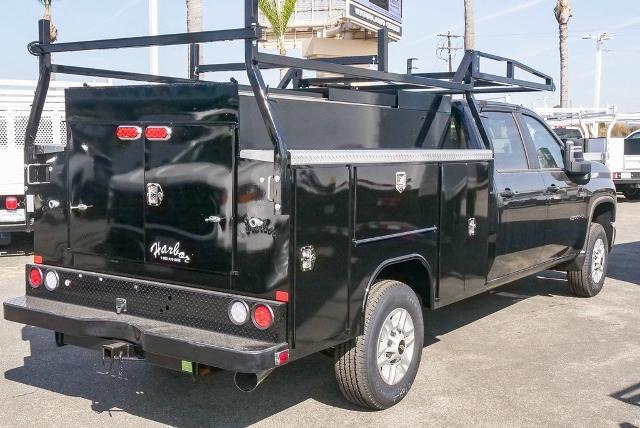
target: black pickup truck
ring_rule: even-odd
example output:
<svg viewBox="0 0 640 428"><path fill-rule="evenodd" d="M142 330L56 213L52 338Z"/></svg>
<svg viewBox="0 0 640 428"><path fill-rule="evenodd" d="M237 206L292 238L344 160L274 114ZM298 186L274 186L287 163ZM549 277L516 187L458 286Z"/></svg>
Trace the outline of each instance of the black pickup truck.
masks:
<svg viewBox="0 0 640 428"><path fill-rule="evenodd" d="M25 267L26 294L4 302L4 318L54 331L56 344L94 348L111 360L141 359L198 376L214 367L234 371L238 388L251 391L275 368L319 351L333 352L338 386L348 400L377 410L393 406L409 392L420 363L424 337L423 310L435 309L546 269L566 270L569 289L579 297L599 294L606 276L608 252L615 240L616 192L604 165L582 161L580 149L561 142L536 114L521 107L476 101L474 93L554 89L552 79L517 62L474 51L467 52L457 73L399 75L386 71L384 30L376 70L350 66L369 59L354 57L311 61L260 53L255 46L261 31L255 24L256 1L248 0L246 29L50 45L46 20L41 22L41 39L29 49L40 58L41 75L25 145L30 180L28 191L36 202L29 219L35 235L35 262ZM231 38L246 39L246 61L240 64L194 65L197 72L246 69L251 86L208 82L57 65L50 62L51 52L216 41ZM66 92L69 143L63 152L44 152L32 143L50 72L151 80L159 85L73 88ZM290 68L278 88L266 88L259 68ZM505 76L482 73L479 59L504 63ZM541 82L514 79L515 68L530 73ZM331 73L325 77L304 77L303 69Z"/></svg>

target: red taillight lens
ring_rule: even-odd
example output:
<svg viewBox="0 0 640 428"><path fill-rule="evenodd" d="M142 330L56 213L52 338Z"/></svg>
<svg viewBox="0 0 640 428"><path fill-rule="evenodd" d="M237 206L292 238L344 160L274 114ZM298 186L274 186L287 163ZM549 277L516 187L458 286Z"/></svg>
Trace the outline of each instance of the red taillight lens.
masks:
<svg viewBox="0 0 640 428"><path fill-rule="evenodd" d="M132 126L119 126L116 131L116 136L121 140L135 140L140 138L142 134L142 131L140 127Z"/></svg>
<svg viewBox="0 0 640 428"><path fill-rule="evenodd" d="M39 268L33 267L32 267L29 272L29 282L32 288L37 288L41 286L42 285L43 277L42 272Z"/></svg>
<svg viewBox="0 0 640 428"><path fill-rule="evenodd" d="M16 210L18 207L18 201L17 197L6 197L5 202L5 208L8 210Z"/></svg>
<svg viewBox="0 0 640 428"><path fill-rule="evenodd" d="M160 141L164 141L168 140L171 136L171 130L169 127L159 126L154 126L145 128L145 137L149 140Z"/></svg>
<svg viewBox="0 0 640 428"><path fill-rule="evenodd" d="M263 304L259 304L254 307L252 319L256 327L262 330L269 328L273 322L273 313L270 307Z"/></svg>
<svg viewBox="0 0 640 428"><path fill-rule="evenodd" d="M278 366L282 365L288 362L289 360L289 350L287 349L282 351L275 353L275 365Z"/></svg>

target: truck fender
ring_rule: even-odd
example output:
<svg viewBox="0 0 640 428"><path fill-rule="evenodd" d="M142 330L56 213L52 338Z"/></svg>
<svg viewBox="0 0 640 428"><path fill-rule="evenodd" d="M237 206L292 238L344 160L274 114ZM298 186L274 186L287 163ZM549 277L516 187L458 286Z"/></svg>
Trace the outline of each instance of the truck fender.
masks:
<svg viewBox="0 0 640 428"><path fill-rule="evenodd" d="M582 248L579 254L573 260L566 263L568 264L559 266L560 267L567 270L579 270L584 263L588 241L589 230L593 222L593 218L597 208L606 203L610 203L614 205L613 219L615 220L616 213L615 209L616 205L616 200L610 195L603 195L593 199L588 212L589 214L588 221ZM616 233L615 224L611 224L613 228L611 236L610 249L614 245Z"/></svg>
<svg viewBox="0 0 640 428"><path fill-rule="evenodd" d="M424 256L417 254L410 254L404 256L388 259L379 264L369 279L363 298L362 309L362 313L364 313L372 285L376 282L381 272L392 265L414 260L419 261L425 269L427 273L429 282L427 285L429 288L429 302L425 302L423 302L423 306L427 303L431 309L434 307L435 297L435 293L433 285L433 276L431 267ZM415 284L407 284L415 290ZM419 297L421 297L421 293L417 293Z"/></svg>

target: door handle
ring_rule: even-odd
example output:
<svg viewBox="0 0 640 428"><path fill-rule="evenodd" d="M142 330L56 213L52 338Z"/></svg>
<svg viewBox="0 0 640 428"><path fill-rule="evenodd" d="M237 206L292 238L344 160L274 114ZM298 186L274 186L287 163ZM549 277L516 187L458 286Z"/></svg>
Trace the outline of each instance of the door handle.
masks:
<svg viewBox="0 0 640 428"><path fill-rule="evenodd" d="M509 188L506 188L505 190L500 193L500 195L501 197L507 199L512 198L517 194Z"/></svg>
<svg viewBox="0 0 640 428"><path fill-rule="evenodd" d="M224 221L224 218L219 216L210 216L204 219L205 222L208 223L218 224Z"/></svg>
<svg viewBox="0 0 640 428"><path fill-rule="evenodd" d="M84 212L93 207L92 205L86 205L81 203L76 206L72 206L69 208L73 211L75 211Z"/></svg>

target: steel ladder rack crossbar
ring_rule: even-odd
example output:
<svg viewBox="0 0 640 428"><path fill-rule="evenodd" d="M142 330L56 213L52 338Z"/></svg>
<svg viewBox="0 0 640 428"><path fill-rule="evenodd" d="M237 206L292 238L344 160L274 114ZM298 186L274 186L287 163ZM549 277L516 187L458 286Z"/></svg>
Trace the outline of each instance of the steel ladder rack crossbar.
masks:
<svg viewBox="0 0 640 428"><path fill-rule="evenodd" d="M39 40L29 44L29 51L39 57L39 78L25 135L25 159L27 164L36 163L36 152L34 144L40 119L46 98L52 72L57 73L160 83L195 83L200 73L215 71L246 71L254 95L274 147L274 176L281 177L275 196L275 214L285 214L289 210L286 192L290 178L287 172L287 147L278 115L268 98L269 90L259 70L273 68L290 68L277 87L284 90L293 83L294 94L310 82L318 86L335 84L342 85L358 81L373 82L385 82L382 86L365 88L372 91L379 90L393 91L404 88L425 90L446 94L465 94L475 118L479 121L479 109L473 97L474 92L500 92L554 90L552 78L514 60L474 51L467 51L457 71L452 74L401 74L388 72L388 33L386 29L379 32L377 55L371 55L315 60L307 60L258 52L258 42L262 37L262 30L258 23L258 0L245 0L245 28L175 34L60 43L52 44L50 38L50 21L39 20ZM191 45L190 79L55 64L51 62L51 53L73 52L93 50L148 47L171 45ZM245 54L244 63L215 64L203 65L198 64L199 43L218 42L232 40L245 40ZM504 76L482 73L480 67L480 58L505 62L508 67ZM338 74L344 77L309 80L302 79L302 69ZM543 83L515 79L515 69L527 72L545 81ZM353 66L361 64L377 64L377 71Z"/></svg>

